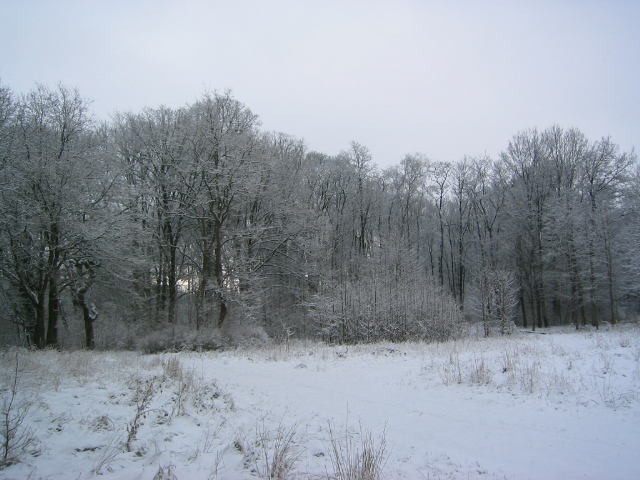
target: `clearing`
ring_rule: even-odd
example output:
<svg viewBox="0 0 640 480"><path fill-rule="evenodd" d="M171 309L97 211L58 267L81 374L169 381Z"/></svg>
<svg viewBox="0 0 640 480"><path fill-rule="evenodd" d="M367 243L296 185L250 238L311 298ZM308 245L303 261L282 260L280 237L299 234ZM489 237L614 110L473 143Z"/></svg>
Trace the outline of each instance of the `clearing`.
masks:
<svg viewBox="0 0 640 480"><path fill-rule="evenodd" d="M300 342L216 352L145 355L129 352L70 352L5 350L0 353L3 435L14 425L13 440L25 443L11 449L0 479L68 479L232 479L273 478L334 479L337 457L349 447L353 457L369 442L386 479L640 479L640 327L628 323L605 331L552 329L545 335L523 333L507 337L471 338L440 344L419 343L336 346Z"/></svg>

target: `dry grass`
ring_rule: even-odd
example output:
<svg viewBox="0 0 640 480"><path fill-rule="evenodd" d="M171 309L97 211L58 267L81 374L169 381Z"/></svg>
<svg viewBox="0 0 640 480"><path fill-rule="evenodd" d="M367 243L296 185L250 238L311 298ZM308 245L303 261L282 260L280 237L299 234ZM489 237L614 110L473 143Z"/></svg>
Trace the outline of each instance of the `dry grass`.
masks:
<svg viewBox="0 0 640 480"><path fill-rule="evenodd" d="M285 426L282 419L278 426L274 429L270 429L265 426L264 421L256 427L256 437L253 443L253 449L246 453L251 456L255 470L261 478L272 480L284 480L289 479L293 475L296 464L299 460L302 453L300 448L296 444L298 425L294 423L292 426Z"/></svg>
<svg viewBox="0 0 640 480"><path fill-rule="evenodd" d="M381 480L383 476L383 470L389 456L386 443L386 432L383 433L377 442L372 433L360 424L359 432L350 432L347 426L343 435L338 436L330 423L329 430L330 455L334 473L333 478L340 480Z"/></svg>
<svg viewBox="0 0 640 480"><path fill-rule="evenodd" d="M22 455L31 455L36 456L40 453L39 442L33 430L26 424L25 420L31 407L31 402L21 394L20 389L21 377L19 352L15 350L13 374L9 381L7 388L0 391L2 398L0 409L0 469L20 461Z"/></svg>

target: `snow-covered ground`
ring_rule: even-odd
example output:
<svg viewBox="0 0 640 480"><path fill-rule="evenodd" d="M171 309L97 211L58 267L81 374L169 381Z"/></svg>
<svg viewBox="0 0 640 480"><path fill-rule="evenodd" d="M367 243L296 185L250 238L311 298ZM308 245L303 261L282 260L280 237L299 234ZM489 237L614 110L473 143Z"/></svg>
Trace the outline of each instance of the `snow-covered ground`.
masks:
<svg viewBox="0 0 640 480"><path fill-rule="evenodd" d="M333 447L358 453L366 436L385 460L383 472L387 479L639 479L640 469L640 328L622 324L607 331L558 329L541 334L524 333L506 338L472 338L444 344L378 344L347 347L302 343L217 352L150 355L116 352L28 352L11 349L0 352L0 384L5 410L11 394L18 359L16 397L8 419L16 418L23 407L30 407L14 438L33 441L17 454L20 461L0 470L0 479L85 479L97 476L107 479L236 479L267 478L274 451L298 458L283 478L312 479L335 478Z"/></svg>

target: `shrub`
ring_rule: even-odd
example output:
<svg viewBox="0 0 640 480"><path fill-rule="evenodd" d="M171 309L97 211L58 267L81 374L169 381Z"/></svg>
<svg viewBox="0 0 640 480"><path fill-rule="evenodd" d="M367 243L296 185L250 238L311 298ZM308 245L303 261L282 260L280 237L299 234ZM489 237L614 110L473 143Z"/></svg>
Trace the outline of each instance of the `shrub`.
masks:
<svg viewBox="0 0 640 480"><path fill-rule="evenodd" d="M463 315L454 298L450 295L430 277L419 277L409 276L401 279L377 278L367 277L328 288L313 306L312 314L322 336L331 343L369 343L386 340L396 342L411 340L436 341L440 342L455 339L463 335Z"/></svg>
<svg viewBox="0 0 640 480"><path fill-rule="evenodd" d="M198 331L190 327L178 325L166 325L143 337L138 343L138 349L144 353L151 354L167 352L190 351L201 351L218 350L230 345L230 340L224 337L218 329L202 329Z"/></svg>

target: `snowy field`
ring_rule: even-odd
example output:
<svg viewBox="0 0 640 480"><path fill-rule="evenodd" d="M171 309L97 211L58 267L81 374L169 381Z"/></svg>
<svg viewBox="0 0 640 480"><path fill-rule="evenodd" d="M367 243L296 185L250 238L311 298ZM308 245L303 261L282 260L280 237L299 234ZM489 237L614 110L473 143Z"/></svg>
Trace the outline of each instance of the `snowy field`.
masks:
<svg viewBox="0 0 640 480"><path fill-rule="evenodd" d="M640 328L622 324L607 331L558 329L541 334L523 333L507 338L472 338L444 344L378 344L346 347L299 343L219 352L150 355L116 352L30 352L4 349L0 354L3 449L8 425L14 443L0 478L12 479L237 479L268 478L312 479L342 479L335 466L367 456L372 471L379 466L385 479L639 479L640 471Z"/></svg>

